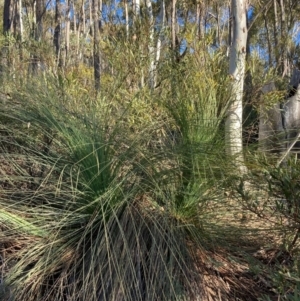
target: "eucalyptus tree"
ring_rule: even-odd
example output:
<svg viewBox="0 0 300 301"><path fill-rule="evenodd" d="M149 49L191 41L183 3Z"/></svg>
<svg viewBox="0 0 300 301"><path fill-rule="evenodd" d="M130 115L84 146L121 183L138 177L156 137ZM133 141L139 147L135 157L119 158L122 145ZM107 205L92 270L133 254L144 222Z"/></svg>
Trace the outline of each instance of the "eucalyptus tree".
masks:
<svg viewBox="0 0 300 301"><path fill-rule="evenodd" d="M56 1L55 6L55 25L56 23L54 30L53 43L55 48L56 58L57 64L59 68L62 65L60 53L61 47L61 24L62 10L62 6L60 1Z"/></svg>
<svg viewBox="0 0 300 301"><path fill-rule="evenodd" d="M232 98L228 109L226 122L225 125L225 138L228 155L233 156L235 159L241 172L245 172L246 168L244 164L243 153L242 126L243 120L243 94L244 86L245 66L247 39L247 28L246 5L246 0L232 0L231 3L233 30L232 45L230 51L230 59L229 74L232 80Z"/></svg>
<svg viewBox="0 0 300 301"><path fill-rule="evenodd" d="M93 43L93 49L94 69L94 73L95 89L98 93L100 90L100 80L101 72L100 67L101 69L100 56L100 18L102 10L102 0L92 0L93 18L94 29L93 32L94 36Z"/></svg>
<svg viewBox="0 0 300 301"><path fill-rule="evenodd" d="M6 37L7 36L11 33L12 27L13 21L12 23L13 17L14 8L13 4L13 0L6 0L4 1L3 18L3 33ZM9 64L8 45L9 44L5 43L1 50L1 75L4 75L4 70L8 68Z"/></svg>
<svg viewBox="0 0 300 301"><path fill-rule="evenodd" d="M140 17L140 13L141 5L140 0L132 0L132 1L134 16L135 19L139 19Z"/></svg>
<svg viewBox="0 0 300 301"><path fill-rule="evenodd" d="M41 66L41 61L42 59L38 49L41 44L43 37L43 19L46 9L44 0L36 0L36 1L33 5L33 17L32 30L31 37L33 40L33 44L35 45L34 50L31 54L31 62L29 66L29 70L33 75L37 74Z"/></svg>
<svg viewBox="0 0 300 301"><path fill-rule="evenodd" d="M129 37L129 20L128 5L128 0L122 0L124 1L124 6L125 20L126 36L128 40Z"/></svg>
<svg viewBox="0 0 300 301"><path fill-rule="evenodd" d="M250 25L251 33L250 42L258 52L259 58L264 65L264 71L261 71L260 79L256 89L262 90L263 96L259 105L259 143L262 150L270 150L278 152L284 151L284 137L289 139L289 125L297 123L300 116L294 113L299 112L296 101L291 101L289 95L292 90L296 90L298 83L295 86L294 74L298 71L294 69L298 59L297 34L299 34L299 19L300 5L299 1L290 0L284 1L269 0L264 2L257 1L253 1L253 10L255 15ZM272 91L267 91L272 83ZM265 77L265 81L260 80Z"/></svg>
<svg viewBox="0 0 300 301"><path fill-rule="evenodd" d="M154 80L155 74L154 76L155 68L155 62L154 41L154 20L152 6L152 1L150 0L146 0L146 5L148 13L149 25L150 29L149 30L149 47L148 45L149 51L150 60L149 75L149 84L151 88L154 88L155 85Z"/></svg>
<svg viewBox="0 0 300 301"><path fill-rule="evenodd" d="M1 50L2 54L1 55L2 57L1 68L8 70L11 69L11 62L17 59L16 54L10 54L9 48L9 37L10 35L14 37L16 42L16 46L20 49L19 54L21 61L23 57L22 52L22 44L24 39L23 37L24 33L23 18L23 5L22 0L5 0L3 10L3 33L6 38L4 45Z"/></svg>
<svg viewBox="0 0 300 301"><path fill-rule="evenodd" d="M65 3L66 6L65 15L64 25L65 29L65 40L64 62L64 66L66 66L69 55L70 43L70 20L71 8L71 4L70 0L66 0Z"/></svg>
<svg viewBox="0 0 300 301"><path fill-rule="evenodd" d="M6 34L10 32L11 31L13 22L12 23L13 17L14 7L13 5L14 1L12 0L5 0L4 2L3 19L3 33Z"/></svg>

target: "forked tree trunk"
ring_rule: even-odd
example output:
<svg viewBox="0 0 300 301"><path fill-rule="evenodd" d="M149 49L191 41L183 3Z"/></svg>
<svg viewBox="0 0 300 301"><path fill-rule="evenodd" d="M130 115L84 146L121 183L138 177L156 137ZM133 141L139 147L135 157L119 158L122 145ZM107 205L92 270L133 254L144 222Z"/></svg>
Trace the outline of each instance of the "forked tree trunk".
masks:
<svg viewBox="0 0 300 301"><path fill-rule="evenodd" d="M228 109L227 119L225 125L225 136L227 151L228 155L233 157L237 165L242 173L246 172L246 168L244 164L243 154L242 131L243 104L242 104L244 85L245 67L247 36L246 2L246 0L231 0L231 6L233 22L233 38L230 53L230 59L229 74L232 81L232 97L230 105Z"/></svg>

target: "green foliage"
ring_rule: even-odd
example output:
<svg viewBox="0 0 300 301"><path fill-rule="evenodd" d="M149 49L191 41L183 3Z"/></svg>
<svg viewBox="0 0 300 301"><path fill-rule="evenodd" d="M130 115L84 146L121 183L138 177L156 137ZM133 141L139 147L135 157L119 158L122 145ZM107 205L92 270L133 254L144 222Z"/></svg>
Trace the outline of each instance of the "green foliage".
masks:
<svg viewBox="0 0 300 301"><path fill-rule="evenodd" d="M49 44L27 40L17 49L17 41L10 37L8 51L12 77L7 76L3 82L2 91L10 95L1 98L0 129L1 162L0 195L1 250L9 254L6 258L5 284L0 286L0 300L118 300L189 300L202 299L202 286L211 271L222 277L222 270L210 265L214 261L205 255L202 262L203 245L209 250L227 249L231 261L232 249L241 248L241 240L248 241L247 233L236 216L253 212L266 220L274 214L285 239L282 249L297 251L299 223L297 213L299 166L274 168L271 162L257 160L253 154L247 154L246 163L249 170L246 181L233 176L236 168L225 156L224 135L224 123L231 93L231 80L228 76L228 59L223 49L207 51L206 45L213 44L218 32L214 28L199 41L195 40L196 29L193 23L180 33L192 48L176 63L168 46L162 45L161 61L157 64L158 76L157 88L151 90L147 85L149 75L148 22L136 25L136 37L126 37L124 29L114 23L102 27L101 53L102 59L101 92L94 94L91 44L83 37L80 41L85 61L80 61L72 48L76 43L76 36L71 37L70 57L66 58L66 65L59 69ZM273 69L261 80L265 71L262 59L258 56L250 59L249 68L252 77L251 104L271 106L282 97L282 92L268 93L261 100L258 96L264 82L277 81ZM268 274L278 294L297 295L298 267L296 262L291 266L278 266ZM28 66L34 53L38 55L47 68L37 72L38 76L31 77ZM265 270L256 260L249 263L249 270L259 277ZM289 219L293 222L285 228L284 219ZM250 236L261 237L255 228ZM247 182L253 183L253 191L249 192ZM284 79L277 84L284 90ZM239 202L235 202L236 190ZM21 48L23 57L18 55Z"/></svg>
<svg viewBox="0 0 300 301"><path fill-rule="evenodd" d="M31 239L21 250L12 254L12 258L15 262L6 278L6 282L9 288L9 297L15 300L62 300L67 297L73 300L96 300L100 298L112 300L181 300L191 297L195 291L191 284L197 279L193 271L192 249L186 242L184 222L182 222L167 211L162 211L158 205L158 193L149 189L157 185L162 178L155 178L151 173L155 168L148 155L141 153L143 139L128 140L123 123L116 122L113 128L107 123L108 117L104 106L96 114L94 105L83 105L70 111L71 101L65 92L62 99L56 88L48 82L42 87L37 84L23 87L22 92L13 94L13 102L25 104L21 106L8 105L3 115L8 116L18 124L29 125L12 131L7 128L10 139L4 142L15 150L5 154L18 171L18 180L14 181L14 175L5 172L13 191L20 185L26 188L18 197L2 198L1 202L5 209L1 213L1 223L8 229L14 228L16 235L28 235ZM21 205L24 210L24 215L30 215L30 219L22 219L18 216L9 215L8 210L17 210ZM168 175L168 182L172 179L173 172L166 173L160 170L156 176ZM18 154L26 154L21 161L17 159ZM35 170L30 166L30 162L34 162ZM20 140L17 144L15 136ZM97 105L101 106L100 98Z"/></svg>

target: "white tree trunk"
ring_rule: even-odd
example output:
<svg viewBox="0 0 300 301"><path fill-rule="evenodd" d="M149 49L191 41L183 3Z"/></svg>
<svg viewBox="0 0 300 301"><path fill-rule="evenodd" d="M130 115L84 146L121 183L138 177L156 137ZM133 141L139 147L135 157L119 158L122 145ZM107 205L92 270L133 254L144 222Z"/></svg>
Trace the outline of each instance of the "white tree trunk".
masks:
<svg viewBox="0 0 300 301"><path fill-rule="evenodd" d="M155 68L153 76L153 80L154 86L155 88L157 84L157 66L160 59L161 50L164 37L164 29L166 25L166 13L165 2L166 1L162 0L161 4L160 15L161 25L157 42L156 49Z"/></svg>
<svg viewBox="0 0 300 301"><path fill-rule="evenodd" d="M146 0L146 4L148 13L150 26L149 45L150 66L149 69L149 85L151 89L155 88L157 84L157 67L160 57L162 43L163 37L163 32L165 24L165 2L166 1L162 0L159 19L161 24L159 30L159 34L156 45L156 50L154 46L155 43L154 38L155 34L154 29L154 20L152 6L152 1L150 0Z"/></svg>
<svg viewBox="0 0 300 301"><path fill-rule="evenodd" d="M23 36L23 9L22 0L20 0L18 1L19 9L19 16L20 32L20 39L21 43L22 43L24 39Z"/></svg>
<svg viewBox="0 0 300 301"><path fill-rule="evenodd" d="M172 15L171 20L172 36L172 50L175 51L176 51L176 28L177 24L176 15L176 4L177 0L172 0Z"/></svg>
<svg viewBox="0 0 300 301"><path fill-rule="evenodd" d="M125 17L126 33L126 37L128 41L129 35L129 18L128 9L128 5L127 0L124 0L125 13Z"/></svg>
<svg viewBox="0 0 300 301"><path fill-rule="evenodd" d="M140 15L140 0L134 0L133 3L133 10L135 19L139 19Z"/></svg>
<svg viewBox="0 0 300 301"><path fill-rule="evenodd" d="M247 171L244 165L243 156L242 129L242 123L243 107L242 103L245 69L246 49L247 37L246 10L246 0L232 0L231 5L233 20L233 38L230 53L230 59L229 74L232 81L232 97L230 106L229 106L227 118L225 125L225 135L227 151L228 155L234 157L242 172Z"/></svg>
<svg viewBox="0 0 300 301"><path fill-rule="evenodd" d="M148 49L149 49L150 64L149 71L149 85L152 90L155 86L154 80L155 76L155 69L156 61L155 63L154 35L154 20L153 15L152 4L151 0L146 0L146 6L147 8L150 28L149 43Z"/></svg>

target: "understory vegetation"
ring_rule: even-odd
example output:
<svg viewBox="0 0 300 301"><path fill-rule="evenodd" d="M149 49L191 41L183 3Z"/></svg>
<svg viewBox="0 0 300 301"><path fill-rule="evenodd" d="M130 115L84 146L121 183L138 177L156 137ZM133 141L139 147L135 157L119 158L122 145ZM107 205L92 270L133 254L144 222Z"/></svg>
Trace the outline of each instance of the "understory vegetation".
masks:
<svg viewBox="0 0 300 301"><path fill-rule="evenodd" d="M103 76L100 93L94 92L91 69L71 68L63 72L39 71L39 75L27 77L20 71L2 78L1 88L0 137L0 300L29 301L91 301L242 300L300 300L299 257L300 207L300 163L292 154L279 166L280 155L259 152L255 138L249 143L246 129L244 154L248 172L241 175L231 159L225 155L224 122L231 93L226 56L221 51L203 56L187 55L180 66L174 66L166 60L160 71L160 84L154 89L138 86L141 75L135 61L127 68L118 68L122 61L129 62L131 47L122 44L123 53L116 51L112 60L115 70L115 77ZM19 70L26 70L25 64L18 66Z"/></svg>

